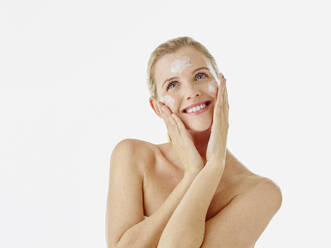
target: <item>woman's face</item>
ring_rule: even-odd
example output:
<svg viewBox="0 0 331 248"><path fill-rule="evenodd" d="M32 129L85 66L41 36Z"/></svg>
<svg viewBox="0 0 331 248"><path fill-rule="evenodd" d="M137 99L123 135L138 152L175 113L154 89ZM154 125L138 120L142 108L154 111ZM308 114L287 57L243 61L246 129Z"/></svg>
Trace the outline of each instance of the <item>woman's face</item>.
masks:
<svg viewBox="0 0 331 248"><path fill-rule="evenodd" d="M172 112L176 113L190 131L204 131L210 128L212 122L214 105L216 100L217 90L219 84L214 70L213 70L209 60L197 50L191 47L183 47L175 53L165 55L158 60L155 65L154 74L157 92L160 101L164 103L170 108ZM190 106L198 103L198 106L205 104L202 109L194 108L192 109Z"/></svg>

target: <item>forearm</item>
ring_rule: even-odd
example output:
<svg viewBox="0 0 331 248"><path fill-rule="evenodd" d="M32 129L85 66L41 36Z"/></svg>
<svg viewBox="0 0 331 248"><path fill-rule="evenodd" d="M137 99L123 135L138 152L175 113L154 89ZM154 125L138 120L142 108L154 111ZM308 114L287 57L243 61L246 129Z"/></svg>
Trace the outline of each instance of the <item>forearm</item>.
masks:
<svg viewBox="0 0 331 248"><path fill-rule="evenodd" d="M219 163L208 162L205 166L195 178L168 222L161 236L158 248L179 247L187 248L185 247L199 247L203 241L205 228L205 220L210 203L214 195L223 173L224 169Z"/></svg>
<svg viewBox="0 0 331 248"><path fill-rule="evenodd" d="M140 222L129 229L125 232L118 243L117 242L116 248L125 248L130 247L145 248L147 247L152 248L157 247L162 232L170 218L173 213L186 192L193 181L197 174L198 173L186 173L181 181L177 185L173 191L170 194L166 200L157 211L143 221Z"/></svg>

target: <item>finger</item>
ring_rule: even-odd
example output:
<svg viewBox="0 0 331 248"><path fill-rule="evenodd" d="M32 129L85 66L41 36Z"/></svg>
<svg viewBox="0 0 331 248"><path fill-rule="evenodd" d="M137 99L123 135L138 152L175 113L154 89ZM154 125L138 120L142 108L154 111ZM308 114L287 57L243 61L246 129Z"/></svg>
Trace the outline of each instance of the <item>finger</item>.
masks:
<svg viewBox="0 0 331 248"><path fill-rule="evenodd" d="M221 72L219 77L220 81L219 81L221 85L221 82L224 77L224 76Z"/></svg>
<svg viewBox="0 0 331 248"><path fill-rule="evenodd" d="M158 103L157 101L157 107L162 118L164 119L165 118L165 114L163 110L162 111L162 106L159 101Z"/></svg>
<svg viewBox="0 0 331 248"><path fill-rule="evenodd" d="M225 122L228 124L228 115L229 109L228 98L227 89L225 88L224 96L223 109L223 113Z"/></svg>
<svg viewBox="0 0 331 248"><path fill-rule="evenodd" d="M228 102L228 98L227 87L225 83L225 85L223 95L224 100L224 104L227 109L229 106ZM225 81L226 83L226 80Z"/></svg>
<svg viewBox="0 0 331 248"><path fill-rule="evenodd" d="M173 118L171 117L171 113L168 107L164 104L165 105L161 106L161 110L163 114L164 118L166 122L167 125L167 123L174 126L178 126L177 125ZM171 128L170 125L169 128Z"/></svg>
<svg viewBox="0 0 331 248"><path fill-rule="evenodd" d="M227 108L229 108L228 95L227 88L225 88L225 102L227 106Z"/></svg>
<svg viewBox="0 0 331 248"><path fill-rule="evenodd" d="M158 105L159 112L162 118L166 123L167 124L168 124L167 121L168 122L166 114L162 104L160 103L162 102L157 102L157 107Z"/></svg>
<svg viewBox="0 0 331 248"><path fill-rule="evenodd" d="M224 79L225 81L224 77L222 77L220 86L219 86L218 90L217 99L215 105L215 109L214 113L217 114L216 112L219 111L221 111L222 107L224 87L225 84Z"/></svg>
<svg viewBox="0 0 331 248"><path fill-rule="evenodd" d="M226 87L226 80L223 76L222 83L223 83L222 88L222 95L224 98L224 94Z"/></svg>
<svg viewBox="0 0 331 248"><path fill-rule="evenodd" d="M164 102L158 101L158 103L161 108L164 107L164 113L170 112L171 113L172 112L170 108L169 109L168 104L167 106ZM166 111L168 112L165 112Z"/></svg>
<svg viewBox="0 0 331 248"><path fill-rule="evenodd" d="M221 79L221 82L219 86L218 87L217 96L216 96L217 98L215 103L215 107L219 106L219 104L221 101L222 91L223 79Z"/></svg>
<svg viewBox="0 0 331 248"><path fill-rule="evenodd" d="M180 133L182 134L186 131L187 131L184 124L180 118L174 113L173 112L172 116L176 123L178 127Z"/></svg>
<svg viewBox="0 0 331 248"><path fill-rule="evenodd" d="M221 96L220 94L221 98L220 96L221 101L223 101L224 95L224 91L226 84L226 80L223 76L221 82Z"/></svg>
<svg viewBox="0 0 331 248"><path fill-rule="evenodd" d="M226 108L227 102L227 93L226 84L226 80L224 77L223 81L223 85L221 97L221 104L220 102L221 107L220 108L224 111L225 106Z"/></svg>
<svg viewBox="0 0 331 248"><path fill-rule="evenodd" d="M220 85L218 94L219 96L215 104L214 114L213 119L212 132L215 128L216 130L222 122L222 120L224 117L225 111L224 107L225 103L224 104L225 98L224 100L225 94L226 80L223 75L221 82L221 87Z"/></svg>
<svg viewBox="0 0 331 248"><path fill-rule="evenodd" d="M159 114L160 112L160 115L162 115L161 110L160 104L157 102L156 103L156 107Z"/></svg>
<svg viewBox="0 0 331 248"><path fill-rule="evenodd" d="M213 122L215 122L218 117L219 113L221 109L221 103L222 87L222 82L221 85L219 85L217 93L216 101L214 105L213 118ZM213 124L214 126L214 123Z"/></svg>
<svg viewBox="0 0 331 248"><path fill-rule="evenodd" d="M170 111L167 106L164 106L166 114L165 114L167 119L170 124L167 128L168 128L168 133L172 139L173 140L175 140L179 137L177 136L181 136L181 132L179 127L178 122L175 118L175 114L170 112Z"/></svg>

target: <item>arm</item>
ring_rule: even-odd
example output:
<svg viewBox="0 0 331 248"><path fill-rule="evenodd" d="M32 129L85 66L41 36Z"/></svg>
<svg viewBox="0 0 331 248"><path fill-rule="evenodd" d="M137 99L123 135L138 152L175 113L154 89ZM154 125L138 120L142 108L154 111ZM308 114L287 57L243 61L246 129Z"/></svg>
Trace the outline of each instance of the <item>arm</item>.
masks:
<svg viewBox="0 0 331 248"><path fill-rule="evenodd" d="M176 247L191 248L200 247L204 239L205 225L205 221L208 209L224 171L226 155L226 143L228 131L228 109L227 96L225 88L225 79L222 74L222 81L220 87L218 87L217 99L214 108L213 120L210 137L208 143L206 154L207 163L195 179L170 219L161 236L159 244L160 248Z"/></svg>
<svg viewBox="0 0 331 248"><path fill-rule="evenodd" d="M244 193L238 195L225 208L212 218L207 221L205 226L206 232L201 248L219 247L226 248L253 248L257 240L263 232L272 218L281 206L282 202L282 194L280 188L271 180L266 178L256 183L255 185Z"/></svg>
<svg viewBox="0 0 331 248"><path fill-rule="evenodd" d="M197 173L189 172L185 173L183 178L178 184L158 210L148 218L144 219L143 198L143 172L138 170L137 154L146 153L146 150L142 151L140 147L136 145L134 141L130 140L124 140L117 145L112 153L111 160L108 197L106 215L106 235L108 248L121 247L153 248L157 246L159 239L164 228L170 217L190 185L193 181ZM144 161L145 164L152 161Z"/></svg>
<svg viewBox="0 0 331 248"><path fill-rule="evenodd" d="M204 237L206 215L209 207L223 173L225 167L219 165L220 162L217 163L209 161L196 177L173 214L170 219L163 232L158 245L159 248L178 247L190 247L188 248L198 247L202 244ZM225 164L225 160L221 160L221 163Z"/></svg>
<svg viewBox="0 0 331 248"><path fill-rule="evenodd" d="M196 175L192 175L186 174L180 182L157 211L143 221L140 222L135 225L127 230L123 235L117 244L116 248L129 247L135 247L139 248L152 247L157 247L159 240L163 230L178 204L189 187L193 181Z"/></svg>

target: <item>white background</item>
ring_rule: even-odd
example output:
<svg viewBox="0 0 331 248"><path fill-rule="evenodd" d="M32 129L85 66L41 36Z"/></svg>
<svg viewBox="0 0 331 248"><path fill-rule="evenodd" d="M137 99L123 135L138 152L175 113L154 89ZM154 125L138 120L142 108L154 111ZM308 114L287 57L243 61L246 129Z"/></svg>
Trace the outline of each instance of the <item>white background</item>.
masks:
<svg viewBox="0 0 331 248"><path fill-rule="evenodd" d="M123 1L76 1L72 0L48 1L16 1L2 0L0 4L0 241L0 247L66 248L106 247L104 227L110 155L115 145L122 139L134 138L156 143L167 143L166 126L153 112L148 103L149 94L146 82L147 59L155 47L166 40L180 36L190 36L205 45L215 57L220 69L227 78L230 111L228 147L241 162L253 172L271 179L282 189L283 205L258 240L255 248L304 247L329 247L330 199L330 111L330 60L331 56L330 9L326 1Z"/></svg>

